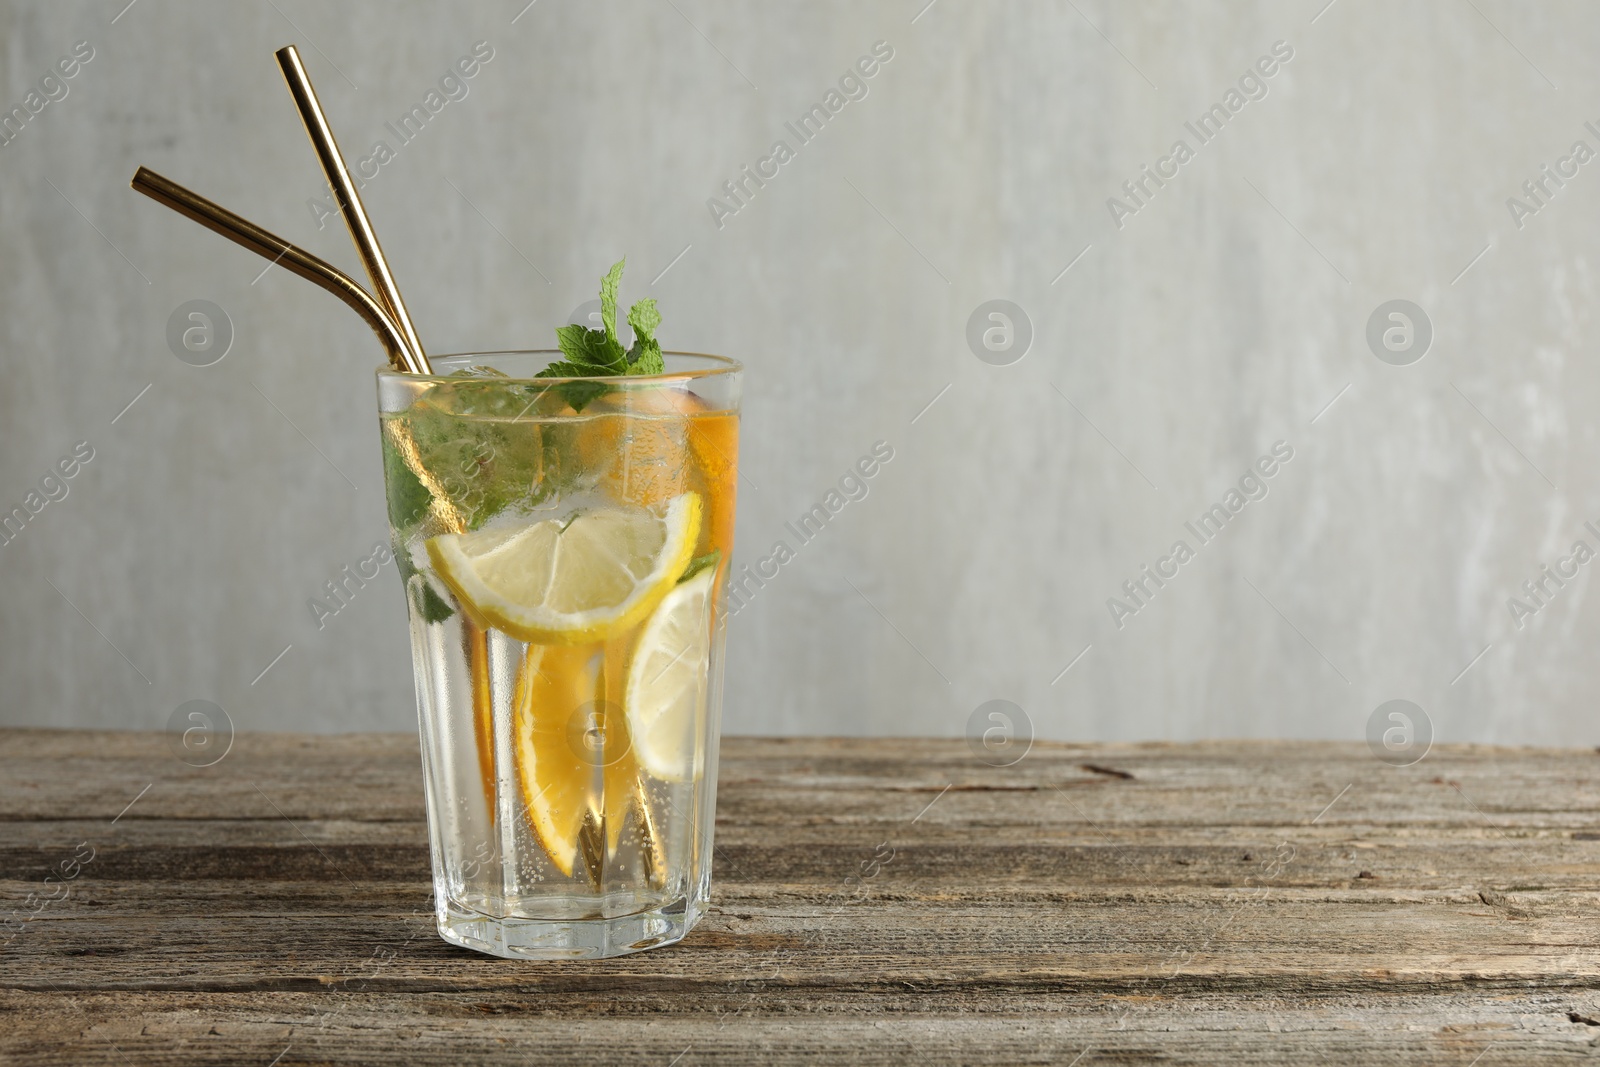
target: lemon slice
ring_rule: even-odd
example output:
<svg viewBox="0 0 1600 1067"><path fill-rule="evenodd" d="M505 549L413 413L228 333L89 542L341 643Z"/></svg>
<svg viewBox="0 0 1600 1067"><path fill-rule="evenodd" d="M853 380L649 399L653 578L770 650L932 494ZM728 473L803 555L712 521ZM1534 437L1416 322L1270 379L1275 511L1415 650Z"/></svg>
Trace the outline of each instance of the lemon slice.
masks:
<svg viewBox="0 0 1600 1067"><path fill-rule="evenodd" d="M711 648L710 609L715 568L709 568L668 592L641 632L630 666L624 703L633 749L639 763L655 777L670 781L687 781L694 776L706 705L709 661Z"/></svg>
<svg viewBox="0 0 1600 1067"><path fill-rule="evenodd" d="M636 626L660 601L689 563L701 523L702 506L698 494L689 491L672 499L662 515L646 508L615 506L584 510L564 519L551 519L524 526L436 536L426 542L427 552L440 578L452 589L474 620L524 641L545 644L590 644Z"/></svg>

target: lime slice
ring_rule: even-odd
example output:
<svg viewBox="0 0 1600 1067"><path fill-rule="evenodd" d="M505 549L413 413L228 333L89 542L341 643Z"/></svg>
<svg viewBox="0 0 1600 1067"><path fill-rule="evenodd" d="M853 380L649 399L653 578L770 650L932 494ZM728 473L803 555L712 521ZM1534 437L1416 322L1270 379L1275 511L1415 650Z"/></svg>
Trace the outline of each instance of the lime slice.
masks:
<svg viewBox="0 0 1600 1067"><path fill-rule="evenodd" d="M699 495L688 491L670 500L664 515L638 507L600 507L523 526L435 536L426 542L427 552L440 578L452 589L474 620L524 641L545 644L585 644L603 640L637 625L666 595L691 558L700 527L702 507Z"/></svg>
<svg viewBox="0 0 1600 1067"><path fill-rule="evenodd" d="M715 569L707 569L669 591L642 630L629 667L624 705L635 755L642 766L656 778L678 782L690 780L696 771L698 748L705 714L711 644L710 607Z"/></svg>

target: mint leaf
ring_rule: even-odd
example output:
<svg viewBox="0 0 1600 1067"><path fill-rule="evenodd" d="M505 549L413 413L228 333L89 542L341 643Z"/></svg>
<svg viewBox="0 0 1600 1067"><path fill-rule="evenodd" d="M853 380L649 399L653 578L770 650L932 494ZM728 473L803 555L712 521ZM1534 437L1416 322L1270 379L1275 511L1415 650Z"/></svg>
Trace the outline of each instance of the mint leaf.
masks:
<svg viewBox="0 0 1600 1067"><path fill-rule="evenodd" d="M538 378L551 378L586 377L592 372L591 367L567 361L555 361L534 376Z"/></svg>
<svg viewBox="0 0 1600 1067"><path fill-rule="evenodd" d="M636 375L652 375L665 373L664 360L659 344L652 340L642 344L637 341L630 355L631 361L627 372Z"/></svg>
<svg viewBox="0 0 1600 1067"><path fill-rule="evenodd" d="M591 381L567 381L555 387L559 396L576 412L581 412L587 404L609 391L609 386ZM597 376L609 376L611 372L606 368L557 360L535 376L541 378L587 378Z"/></svg>
<svg viewBox="0 0 1600 1067"><path fill-rule="evenodd" d="M602 280L600 293L601 303L601 318L606 338L620 345L617 338L616 317L618 302L618 290L625 263L625 258L613 265Z"/></svg>
<svg viewBox="0 0 1600 1067"><path fill-rule="evenodd" d="M429 623L440 623L451 617L455 611L434 590L431 584L423 580L419 611L425 621Z"/></svg>
<svg viewBox="0 0 1600 1067"><path fill-rule="evenodd" d="M469 381L438 386L431 396L417 402L404 414L387 416L385 438L406 436L430 482L410 487L398 469L392 472L390 502L397 512L416 512L411 525L396 525L395 529L406 538L423 513L418 507L430 487L453 505L469 529L477 529L499 512L550 491L559 466L552 465L539 438L530 439L527 424L503 418L475 417L485 412L471 403L478 383ZM402 488L411 495L403 499L397 495ZM390 515L397 524L407 515ZM402 461L396 448L394 461Z"/></svg>
<svg viewBox="0 0 1600 1067"><path fill-rule="evenodd" d="M559 393L575 412L581 412L587 404L610 391L610 387L600 382L585 380L564 382L558 388Z"/></svg>
<svg viewBox="0 0 1600 1067"><path fill-rule="evenodd" d="M644 298L634 303L628 314L627 321L636 333L636 347L640 339L649 342L654 342L654 331L662 320L654 298Z"/></svg>
<svg viewBox="0 0 1600 1067"><path fill-rule="evenodd" d="M714 568L720 561L721 549L714 549L711 553L692 559L682 576L678 580L678 584L685 582L699 573L709 568Z"/></svg>
<svg viewBox="0 0 1600 1067"><path fill-rule="evenodd" d="M638 375L664 374L664 362L659 344L653 335L662 318L653 298L644 298L634 304L628 313L628 321L635 331L635 343L627 354L629 365L627 372Z"/></svg>
<svg viewBox="0 0 1600 1067"><path fill-rule="evenodd" d="M407 531L426 514L432 499L431 494L406 463L388 432L382 435L385 475L388 488L388 509L392 528L398 531Z"/></svg>
<svg viewBox="0 0 1600 1067"><path fill-rule="evenodd" d="M572 364L584 364L590 361L591 344L588 339L589 329L580 325L570 324L558 327L556 331L558 344L563 353Z"/></svg>
<svg viewBox="0 0 1600 1067"><path fill-rule="evenodd" d="M622 372L627 357L619 342L602 331L589 329L580 325L568 325L557 328L558 343L570 362L584 368L580 376L617 374Z"/></svg>
<svg viewBox="0 0 1600 1067"><path fill-rule="evenodd" d="M416 578L420 591L417 607L419 613L426 623L440 623L454 615L454 609L436 593L426 577L421 576L411 563L408 554L401 550L396 556L402 580L409 596L413 578Z"/></svg>

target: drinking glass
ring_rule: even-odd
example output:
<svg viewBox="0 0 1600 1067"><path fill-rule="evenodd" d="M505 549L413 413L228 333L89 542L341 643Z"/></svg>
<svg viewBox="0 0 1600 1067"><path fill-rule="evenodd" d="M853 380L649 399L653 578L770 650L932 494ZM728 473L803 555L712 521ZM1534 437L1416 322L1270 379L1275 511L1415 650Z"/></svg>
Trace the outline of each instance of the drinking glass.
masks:
<svg viewBox="0 0 1600 1067"><path fill-rule="evenodd" d="M667 352L664 373L650 376L539 378L560 352L508 351L434 357L431 377L380 370L378 380L389 519L409 613L438 930L451 943L510 958L601 958L678 942L708 906L721 702L725 595L733 538L741 368L735 360Z"/></svg>

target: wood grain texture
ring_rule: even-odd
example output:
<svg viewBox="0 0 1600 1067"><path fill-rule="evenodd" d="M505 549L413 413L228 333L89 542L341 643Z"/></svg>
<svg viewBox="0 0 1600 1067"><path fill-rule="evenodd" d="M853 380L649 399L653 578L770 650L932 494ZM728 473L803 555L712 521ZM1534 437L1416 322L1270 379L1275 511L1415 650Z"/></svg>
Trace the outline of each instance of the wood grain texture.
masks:
<svg viewBox="0 0 1600 1067"><path fill-rule="evenodd" d="M1600 756L1591 751L1445 746L1413 768L1388 768L1360 746L1327 743L1039 744L1016 767L985 767L958 740L729 738L724 743L713 910L683 945L612 961L539 965L493 959L448 946L433 933L418 753L409 735L242 735L216 767L185 767L162 735L0 730L0 1062L51 1064L354 1063L425 1064L1073 1063L1514 1064L1600 1057ZM94 857L69 881L43 880L89 850Z"/></svg>

